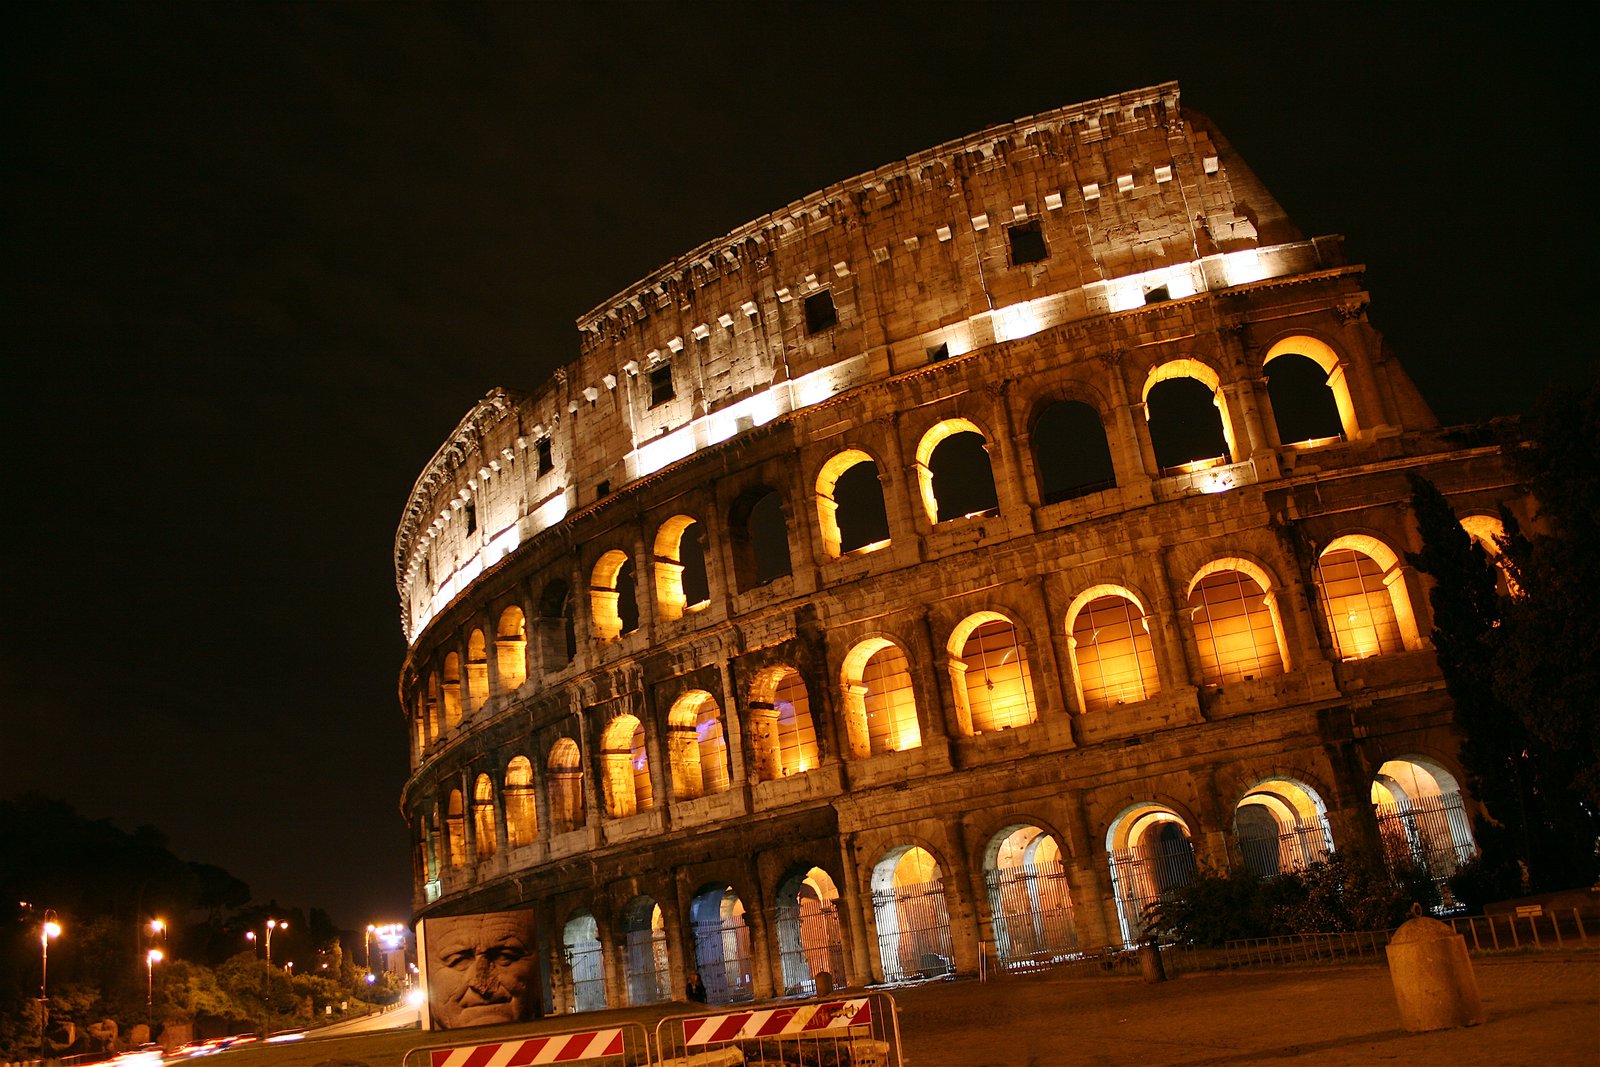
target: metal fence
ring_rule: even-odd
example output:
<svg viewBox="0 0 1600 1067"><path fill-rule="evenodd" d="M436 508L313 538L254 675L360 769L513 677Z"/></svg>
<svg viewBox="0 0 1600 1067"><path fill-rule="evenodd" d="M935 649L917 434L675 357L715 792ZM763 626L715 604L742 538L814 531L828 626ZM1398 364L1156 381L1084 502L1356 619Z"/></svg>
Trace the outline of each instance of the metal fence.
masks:
<svg viewBox="0 0 1600 1067"><path fill-rule="evenodd" d="M566 948L565 953L572 981L573 1011L580 1012L602 1010L607 1008L602 945L597 941L580 943Z"/></svg>
<svg viewBox="0 0 1600 1067"><path fill-rule="evenodd" d="M1576 908L1553 911L1531 907L1501 915L1463 917L1450 920L1453 929L1465 939L1469 951L1491 951L1525 949L1558 949L1589 946L1600 942L1600 924L1592 912L1586 924L1582 911Z"/></svg>
<svg viewBox="0 0 1600 1067"><path fill-rule="evenodd" d="M647 1032L641 1023L630 1022L617 1025L507 1038L498 1041L469 1043L444 1041L410 1049L402 1060L403 1067L481 1067L488 1064L523 1064L570 1063L593 1067L648 1067L653 1061Z"/></svg>
<svg viewBox="0 0 1600 1067"><path fill-rule="evenodd" d="M744 919L742 915L727 918L692 922L698 972L706 990L708 1003L727 1004L751 999L750 933Z"/></svg>
<svg viewBox="0 0 1600 1067"><path fill-rule="evenodd" d="M1162 900L1174 890L1190 884L1196 875L1197 869L1191 841L1185 839L1145 843L1132 848L1116 850L1111 853L1112 878L1122 922L1124 939L1130 943L1141 940L1147 924L1147 909Z"/></svg>
<svg viewBox="0 0 1600 1067"><path fill-rule="evenodd" d="M942 881L906 885L874 892L872 896L884 981L891 984L941 977L951 973L953 953L947 904Z"/></svg>
<svg viewBox="0 0 1600 1067"><path fill-rule="evenodd" d="M1079 950L1079 939L1075 927L1069 887L1065 873L1060 868L1042 873L1027 866L990 869L985 878L991 910L995 950L1000 964L1008 970L1029 970L1048 965Z"/></svg>
<svg viewBox="0 0 1600 1067"><path fill-rule="evenodd" d="M672 999L672 992L666 930L645 928L626 932L624 949L625 959L625 977L629 1005L646 1005Z"/></svg>
<svg viewBox="0 0 1600 1067"><path fill-rule="evenodd" d="M786 1003L780 1007L752 1008L729 1012L670 1016L658 1021L655 1033L657 1067L687 1067L692 1063L805 1064L826 1067L902 1067L897 1007L892 997L882 991L855 996Z"/></svg>
<svg viewBox="0 0 1600 1067"><path fill-rule="evenodd" d="M1387 803L1375 804L1374 809L1386 857L1392 868L1403 863L1410 863L1427 869L1440 886L1476 853L1470 823L1461 795L1453 791L1436 796L1414 799L1405 807Z"/></svg>
<svg viewBox="0 0 1600 1067"><path fill-rule="evenodd" d="M777 907L777 930L785 995L815 996L818 992L817 976L827 973L834 984L844 985L845 971L841 928L837 904L822 905L810 900Z"/></svg>
<svg viewBox="0 0 1600 1067"><path fill-rule="evenodd" d="M1329 854L1327 839L1321 826L1302 826L1276 835L1239 835L1238 842L1247 868L1258 877L1268 879L1290 871L1302 870L1312 863L1326 860Z"/></svg>

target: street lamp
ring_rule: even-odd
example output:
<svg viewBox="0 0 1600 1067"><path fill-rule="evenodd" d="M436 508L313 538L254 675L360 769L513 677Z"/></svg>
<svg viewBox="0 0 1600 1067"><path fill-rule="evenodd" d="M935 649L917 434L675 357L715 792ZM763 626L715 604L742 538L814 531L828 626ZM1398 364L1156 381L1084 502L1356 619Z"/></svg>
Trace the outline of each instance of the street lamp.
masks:
<svg viewBox="0 0 1600 1067"><path fill-rule="evenodd" d="M147 971L147 1023L153 1031L153 968L155 964L162 961L164 957L163 951L153 948L146 953Z"/></svg>
<svg viewBox="0 0 1600 1067"><path fill-rule="evenodd" d="M378 928L373 924L368 924L366 930L364 960L364 970L371 971L370 954L372 939Z"/></svg>
<svg viewBox="0 0 1600 1067"><path fill-rule="evenodd" d="M47 908L44 912L40 930L41 952L40 1037L40 1058L44 1059L48 1012L47 978L48 968L48 946L50 940L60 935L63 929L56 910Z"/></svg>
<svg viewBox="0 0 1600 1067"><path fill-rule="evenodd" d="M287 921L279 922L278 920L269 918L266 924L265 943L265 950L266 960L269 965L271 964L271 944L273 931L276 929L282 929L287 930L289 925Z"/></svg>

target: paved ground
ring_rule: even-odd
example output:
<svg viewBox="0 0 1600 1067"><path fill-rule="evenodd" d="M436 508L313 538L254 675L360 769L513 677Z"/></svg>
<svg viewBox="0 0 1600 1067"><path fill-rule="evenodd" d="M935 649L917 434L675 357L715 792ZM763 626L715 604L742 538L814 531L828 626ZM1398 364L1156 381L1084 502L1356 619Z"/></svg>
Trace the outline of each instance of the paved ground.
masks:
<svg viewBox="0 0 1600 1067"><path fill-rule="evenodd" d="M1403 1031L1385 966L1380 964L1185 974L1163 984L1147 984L1136 978L1030 976L989 983L946 983L899 991L907 1067L1120 1067L1296 1064L1335 1067L1396 1062L1411 1067L1553 1067L1600 1064L1600 950L1477 959L1475 969L1488 1021L1480 1027L1420 1034Z"/></svg>

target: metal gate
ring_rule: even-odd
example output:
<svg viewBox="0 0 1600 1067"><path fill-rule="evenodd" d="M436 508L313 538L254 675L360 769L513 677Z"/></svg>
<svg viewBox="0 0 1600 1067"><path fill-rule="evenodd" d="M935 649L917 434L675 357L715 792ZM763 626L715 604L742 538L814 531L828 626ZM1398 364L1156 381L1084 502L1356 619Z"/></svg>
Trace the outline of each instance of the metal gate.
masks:
<svg viewBox="0 0 1600 1067"><path fill-rule="evenodd" d="M892 997L882 991L857 996L785 1003L782 1007L754 1008L729 1012L670 1016L659 1021L655 1034L657 1064L663 1067L686 1065L700 1054L729 1049L727 1062L826 1065L841 1067L898 1067L902 1064L897 1008Z"/></svg>
<svg viewBox="0 0 1600 1067"><path fill-rule="evenodd" d="M671 999L672 993L666 934L664 929L628 930L625 935L625 974L629 1005L647 1005Z"/></svg>
<svg viewBox="0 0 1600 1067"><path fill-rule="evenodd" d="M572 981L573 997L573 1011L578 1012L604 1010L607 1006L606 999L602 947L599 942L581 942L565 947L565 955Z"/></svg>
<svg viewBox="0 0 1600 1067"><path fill-rule="evenodd" d="M1303 826L1275 835L1248 834L1239 836L1238 841L1247 869L1262 879L1274 878L1281 874L1304 869L1312 863L1325 860L1328 855L1326 836L1320 826Z"/></svg>
<svg viewBox="0 0 1600 1067"><path fill-rule="evenodd" d="M1374 805L1379 830L1391 868L1400 863L1409 862L1426 868L1437 882L1443 883L1476 853L1469 820L1459 791L1412 800L1407 808L1387 803Z"/></svg>
<svg viewBox="0 0 1600 1067"><path fill-rule="evenodd" d="M845 985L845 969L840 921L836 904L820 905L810 899L777 907L776 914L784 995L815 996L817 976L827 972L835 985Z"/></svg>
<svg viewBox="0 0 1600 1067"><path fill-rule="evenodd" d="M692 922L698 971L706 990L708 1004L727 1004L751 999L750 937L748 928L742 915L723 919Z"/></svg>
<svg viewBox="0 0 1600 1067"><path fill-rule="evenodd" d="M940 977L951 973L953 952L946 899L941 880L876 891L872 894L884 981L894 983Z"/></svg>
<svg viewBox="0 0 1600 1067"><path fill-rule="evenodd" d="M1111 853L1111 871L1125 941L1131 943L1143 937L1147 924L1147 909L1192 881L1196 873L1196 865L1191 842L1185 838L1177 841L1151 841L1132 848L1116 850Z"/></svg>
<svg viewBox="0 0 1600 1067"><path fill-rule="evenodd" d="M1041 873L1025 865L988 870L985 878L991 910L995 949L1002 965L1009 970L1030 969L1079 950L1068 883L1064 872L1056 864L1056 870Z"/></svg>

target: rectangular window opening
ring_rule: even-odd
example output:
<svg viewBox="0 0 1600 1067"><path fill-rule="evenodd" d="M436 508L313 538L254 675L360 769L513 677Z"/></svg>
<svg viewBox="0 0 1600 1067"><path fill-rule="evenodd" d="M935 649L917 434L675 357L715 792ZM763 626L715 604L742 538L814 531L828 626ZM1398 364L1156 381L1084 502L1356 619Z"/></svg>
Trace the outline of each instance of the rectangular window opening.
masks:
<svg viewBox="0 0 1600 1067"><path fill-rule="evenodd" d="M1043 237L1041 225L1037 220L1012 226L1007 229L1010 244L1012 265L1021 265L1043 261L1049 257L1048 249Z"/></svg>
<svg viewBox="0 0 1600 1067"><path fill-rule="evenodd" d="M837 324L837 311L830 290L824 289L805 298L804 309L807 333L813 335L826 330Z"/></svg>
<svg viewBox="0 0 1600 1067"><path fill-rule="evenodd" d="M537 471L539 475L550 473L553 469L553 452L550 438L546 437L539 440L536 445Z"/></svg>
<svg viewBox="0 0 1600 1067"><path fill-rule="evenodd" d="M946 360L950 357L950 353L948 343L942 343L934 347L927 349L927 355L930 362L938 362Z"/></svg>
<svg viewBox="0 0 1600 1067"><path fill-rule="evenodd" d="M596 500L602 499L610 494L611 490L610 480L601 480L596 487Z"/></svg>
<svg viewBox="0 0 1600 1067"><path fill-rule="evenodd" d="M650 372L651 401L649 406L654 407L673 399L675 395L671 364L665 363L653 368Z"/></svg>

